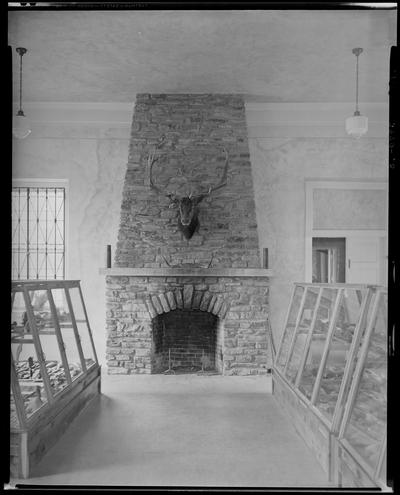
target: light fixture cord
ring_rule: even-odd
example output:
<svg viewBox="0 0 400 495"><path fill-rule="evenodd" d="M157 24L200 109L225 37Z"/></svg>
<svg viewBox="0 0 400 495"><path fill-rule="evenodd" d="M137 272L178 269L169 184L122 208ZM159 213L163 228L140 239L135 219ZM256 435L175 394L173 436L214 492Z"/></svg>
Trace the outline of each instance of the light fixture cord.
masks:
<svg viewBox="0 0 400 495"><path fill-rule="evenodd" d="M359 55L356 55L356 112L359 112L358 107L358 71L359 73L358 69Z"/></svg>
<svg viewBox="0 0 400 495"><path fill-rule="evenodd" d="M21 105L22 97L22 54L20 54L20 82L19 99L19 110L21 113L22 109L22 103Z"/></svg>

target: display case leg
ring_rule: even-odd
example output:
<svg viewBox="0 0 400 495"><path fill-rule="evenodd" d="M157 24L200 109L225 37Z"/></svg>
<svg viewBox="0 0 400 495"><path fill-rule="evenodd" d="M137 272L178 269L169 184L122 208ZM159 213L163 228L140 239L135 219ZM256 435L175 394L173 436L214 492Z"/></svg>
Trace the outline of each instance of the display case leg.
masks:
<svg viewBox="0 0 400 495"><path fill-rule="evenodd" d="M22 432L21 434L20 453L21 456L20 461L21 471L21 475L23 479L29 478L29 463L28 440L28 436L27 432Z"/></svg>

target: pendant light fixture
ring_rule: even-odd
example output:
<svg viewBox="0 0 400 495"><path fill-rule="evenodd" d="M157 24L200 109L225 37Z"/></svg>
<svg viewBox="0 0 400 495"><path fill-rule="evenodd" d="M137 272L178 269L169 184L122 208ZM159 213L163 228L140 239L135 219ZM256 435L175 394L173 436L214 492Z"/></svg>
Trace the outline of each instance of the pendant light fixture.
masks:
<svg viewBox="0 0 400 495"><path fill-rule="evenodd" d="M27 49L19 46L16 50L20 57L20 77L19 100L19 109L16 115L14 115L13 122L13 134L15 138L21 139L26 138L31 132L30 124L29 120L25 115L22 109L22 59L23 55L27 52Z"/></svg>
<svg viewBox="0 0 400 495"><path fill-rule="evenodd" d="M355 111L353 116L346 119L345 126L346 130L348 134L354 137L359 138L367 132L368 128L368 118L361 115L358 106L358 69L359 55L363 52L363 48L355 48L351 51L356 57L356 106Z"/></svg>

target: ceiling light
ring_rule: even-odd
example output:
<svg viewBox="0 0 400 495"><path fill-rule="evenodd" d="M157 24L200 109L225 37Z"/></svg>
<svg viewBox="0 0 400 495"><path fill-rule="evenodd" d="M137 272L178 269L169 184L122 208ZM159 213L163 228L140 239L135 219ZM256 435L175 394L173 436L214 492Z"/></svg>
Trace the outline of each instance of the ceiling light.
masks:
<svg viewBox="0 0 400 495"><path fill-rule="evenodd" d="M29 120L25 115L22 109L22 56L27 52L26 48L19 47L15 49L20 56L20 78L19 101L19 109L17 113L13 118L13 136L19 139L22 139L28 136L31 132L30 124Z"/></svg>
<svg viewBox="0 0 400 495"><path fill-rule="evenodd" d="M367 132L368 128L368 118L360 114L358 107L358 59L359 55L363 52L363 48L355 48L351 51L356 57L356 104L355 111L353 116L347 118L345 124L346 132L350 135L354 137L359 138Z"/></svg>

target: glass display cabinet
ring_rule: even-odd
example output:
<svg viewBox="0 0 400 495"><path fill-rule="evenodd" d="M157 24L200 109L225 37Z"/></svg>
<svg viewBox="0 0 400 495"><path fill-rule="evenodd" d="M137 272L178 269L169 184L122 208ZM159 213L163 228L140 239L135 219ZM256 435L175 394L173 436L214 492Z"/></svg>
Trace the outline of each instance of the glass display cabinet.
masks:
<svg viewBox="0 0 400 495"><path fill-rule="evenodd" d="M10 435L10 466L11 476L24 478L29 477L30 470L65 431L68 425L86 404L100 392L100 367L98 362L79 281L53 280L51 281L30 281L12 282L11 313Z"/></svg>
<svg viewBox="0 0 400 495"><path fill-rule="evenodd" d="M337 461L336 482L343 487L366 487L377 486L383 489L387 488L386 481L386 442L387 410L387 290L381 289L377 293L362 346L358 350L359 357L351 385L337 442Z"/></svg>
<svg viewBox="0 0 400 495"><path fill-rule="evenodd" d="M273 367L273 393L289 415L292 422L305 441L314 452L318 460L332 481L334 477L336 448L332 439L338 436L344 416L344 411L347 406L351 387L354 387L353 377L357 370L362 356L359 350L367 345L367 332L381 293L377 286L353 284L333 284L295 283L283 332Z"/></svg>

